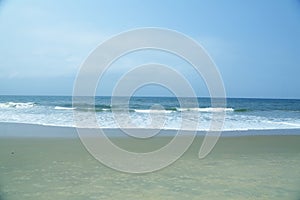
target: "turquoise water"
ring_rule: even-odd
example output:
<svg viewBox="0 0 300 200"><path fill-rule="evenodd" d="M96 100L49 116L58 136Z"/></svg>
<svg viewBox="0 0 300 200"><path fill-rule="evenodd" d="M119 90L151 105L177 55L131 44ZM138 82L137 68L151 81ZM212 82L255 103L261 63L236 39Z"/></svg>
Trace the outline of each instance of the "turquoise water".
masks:
<svg viewBox="0 0 300 200"><path fill-rule="evenodd" d="M224 128L226 130L253 130L276 129L291 129L300 128L300 100L268 99L240 99L229 98L225 109L226 113ZM125 128L157 128L159 123L152 119L160 119L159 122L163 121L164 126L158 128L169 129L179 129L182 121L182 114L185 113L185 120L193 123L199 120L197 127L198 130L207 130L213 113L220 111L220 108L211 108L210 98L198 98L199 107L181 107L177 98L169 97L131 97L129 105L129 115L132 123L125 123ZM0 122L11 122L71 127L75 126L73 118L73 111L75 110L85 114L91 112L94 108L89 104L72 106L72 97L68 96L0 96ZM122 104L112 105L110 97L95 97L95 106L96 116L99 126L103 128L117 128L118 124L115 121L112 109L121 114L126 114L126 105ZM94 126L86 122L85 127ZM188 103L188 97L183 100Z"/></svg>

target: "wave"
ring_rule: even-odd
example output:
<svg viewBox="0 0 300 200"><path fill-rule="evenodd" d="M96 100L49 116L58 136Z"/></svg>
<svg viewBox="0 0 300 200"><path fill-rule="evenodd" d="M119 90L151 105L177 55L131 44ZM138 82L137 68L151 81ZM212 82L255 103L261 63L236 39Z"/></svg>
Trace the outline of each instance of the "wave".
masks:
<svg viewBox="0 0 300 200"><path fill-rule="evenodd" d="M235 110L232 108L215 108L209 107L207 108L178 108L172 109L174 108L168 108L164 110L160 110L142 109L134 109L134 112L141 113L165 113L180 112L186 112L190 111L195 112L221 112L225 111L226 112L231 112Z"/></svg>
<svg viewBox="0 0 300 200"><path fill-rule="evenodd" d="M0 108L11 108L22 109L31 108L35 106L35 103L33 102L24 102L26 103L20 102L7 102L3 103L0 103Z"/></svg>
<svg viewBox="0 0 300 200"><path fill-rule="evenodd" d="M220 108L208 107L206 108L176 108L177 111L184 112L188 111L199 112L225 112L223 111L227 112L231 112L235 110L232 108Z"/></svg>
<svg viewBox="0 0 300 200"><path fill-rule="evenodd" d="M248 109L241 108L239 109L234 109L234 112L248 112L250 110Z"/></svg>
<svg viewBox="0 0 300 200"><path fill-rule="evenodd" d="M69 105L70 106L55 106L56 111L57 110L75 110L85 112L89 112L93 111L98 112L121 112L126 111L140 113L162 113L183 112L225 112L232 112L237 110L230 108L216 108L212 107L202 108L183 108L171 107L160 110L150 109L136 109L121 107L114 107L114 108L109 105L95 105L95 107L91 106L84 106L82 105L77 107L73 107ZM244 112L244 111L240 109L236 112Z"/></svg>
<svg viewBox="0 0 300 200"><path fill-rule="evenodd" d="M67 107L55 106L55 108L53 109L58 110L73 110L77 108L72 107Z"/></svg>
<svg viewBox="0 0 300 200"><path fill-rule="evenodd" d="M152 110L144 109L134 109L134 112L139 113L158 113L156 114L163 113L170 113L174 111L170 110L156 110L150 109Z"/></svg>
<svg viewBox="0 0 300 200"><path fill-rule="evenodd" d="M294 128L300 128L300 124L299 123L289 122L283 122L285 121L280 122L268 121L268 123L277 124L281 125L285 125L290 126Z"/></svg>
<svg viewBox="0 0 300 200"><path fill-rule="evenodd" d="M57 104L54 108L54 109L59 110L76 110L84 112L89 112L93 111L98 112L121 112L125 111L141 113L157 113L186 112L190 111L191 112L204 112L208 113L221 112L230 112L243 113L255 111L267 111L265 110L242 108L233 108L229 107L225 108L217 107L192 107L188 108L174 107L167 107L167 106L162 110L164 111L158 110L152 110L143 106L135 105L134 106L130 105L129 108L124 105L120 105L114 106L106 104L98 104L94 105L90 104L74 104L76 105L68 104ZM31 107L35 105L36 104L31 102L25 103L19 103L10 102L6 103L0 103L0 108L6 108L10 107L25 108ZM271 111L291 111L298 112L298 110L280 109L275 109Z"/></svg>

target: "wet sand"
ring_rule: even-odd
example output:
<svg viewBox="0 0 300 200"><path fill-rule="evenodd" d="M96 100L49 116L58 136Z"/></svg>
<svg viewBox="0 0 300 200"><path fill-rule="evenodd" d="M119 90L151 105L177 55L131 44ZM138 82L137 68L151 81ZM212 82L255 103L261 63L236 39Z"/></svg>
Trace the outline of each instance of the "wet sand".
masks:
<svg viewBox="0 0 300 200"><path fill-rule="evenodd" d="M0 200L19 199L185 199L293 199L298 200L300 196L300 135L295 135L298 130L286 130L279 135L223 137L219 140L213 151L203 160L198 159L198 152L204 136L198 136L188 151L175 163L157 172L139 175L118 172L107 167L95 160L86 150L72 128L47 127L31 125L1 124L0 129ZM124 137L117 137L122 133L117 129L108 131L113 135L112 141L126 149L133 151L147 151L162 146L171 139L172 131L168 131L169 135L154 138L151 142L145 143Z"/></svg>

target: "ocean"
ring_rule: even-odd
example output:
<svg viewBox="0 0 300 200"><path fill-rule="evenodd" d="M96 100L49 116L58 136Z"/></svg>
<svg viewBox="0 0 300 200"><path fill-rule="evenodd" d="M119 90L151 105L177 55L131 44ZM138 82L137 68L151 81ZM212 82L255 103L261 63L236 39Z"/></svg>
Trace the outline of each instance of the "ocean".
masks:
<svg viewBox="0 0 300 200"><path fill-rule="evenodd" d="M72 106L72 96L0 96L0 122L7 122L31 124L72 127L76 126L73 119L73 110L81 112L87 116L86 114L94 110L96 111L96 116L99 128L119 128L119 124L115 120L113 110L122 114L126 114L125 104L111 105L111 97L95 97L95 108L90 105L84 105ZM226 114L224 125L224 131L258 130L281 129L296 129L300 128L300 100L292 99L264 99L242 98L228 98L225 110ZM185 120L189 121L193 123L198 120L197 130L202 131L208 130L212 117L212 113L221 111L220 109L211 107L210 98L198 98L199 107L193 107L181 108L178 99L174 97L131 97L129 104L129 115L131 122L127 124L121 123L125 128L157 128L156 119L163 119L163 125L158 128L176 130L181 128L182 117L181 113L191 113L191 115L185 115ZM85 127L92 127L94 126L86 122ZM189 97L184 99L189 102Z"/></svg>

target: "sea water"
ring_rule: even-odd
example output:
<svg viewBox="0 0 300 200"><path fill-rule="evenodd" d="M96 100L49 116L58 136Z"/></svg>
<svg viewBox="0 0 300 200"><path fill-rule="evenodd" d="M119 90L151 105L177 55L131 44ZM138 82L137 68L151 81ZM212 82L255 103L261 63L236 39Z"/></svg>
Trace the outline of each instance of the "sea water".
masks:
<svg viewBox="0 0 300 200"><path fill-rule="evenodd" d="M127 128L144 128L177 129L181 129L182 120L186 120L189 123L198 123L195 127L190 128L202 131L208 130L212 119L212 114L221 111L225 111L224 130L230 131L241 130L291 129L295 129L300 128L300 100L290 99L258 99L236 98L228 98L226 108L222 108L212 107L210 98L198 98L198 107L181 107L180 100L174 97L131 97L129 103L120 103L116 105L112 105L111 97L95 97L95 105L72 105L72 96L0 96L0 122L6 122L23 123L45 125L75 127L73 112L76 111L84 116L92 116L93 112L96 112L97 126L103 128L118 128L121 126ZM116 114L121 115L128 115L129 122L120 122L115 119ZM85 122L84 126L88 128L96 125ZM189 98L182 99L188 103ZM189 130L189 127L184 128Z"/></svg>

